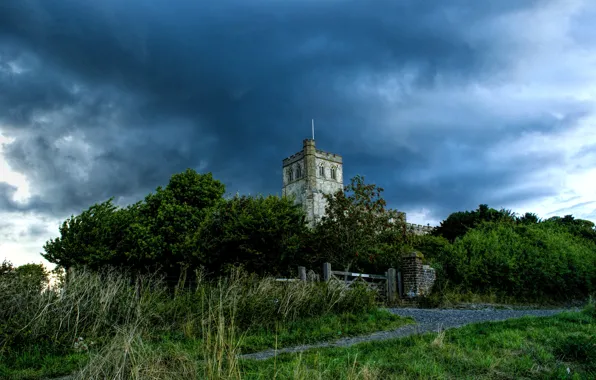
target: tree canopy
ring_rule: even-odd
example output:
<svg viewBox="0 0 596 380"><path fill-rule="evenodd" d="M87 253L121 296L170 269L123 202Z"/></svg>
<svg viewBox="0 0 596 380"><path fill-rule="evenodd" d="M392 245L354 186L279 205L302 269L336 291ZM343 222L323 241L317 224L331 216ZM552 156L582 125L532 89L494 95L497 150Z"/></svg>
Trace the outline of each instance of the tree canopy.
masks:
<svg viewBox="0 0 596 380"><path fill-rule="evenodd" d="M493 222L497 221L506 223L516 221L516 217L511 211L503 209L497 210L489 207L485 204L480 204L477 210L471 211L455 212L451 214L433 231L433 235L437 236L441 236L453 243L459 237L464 236L469 230L474 228L484 222Z"/></svg>
<svg viewBox="0 0 596 380"><path fill-rule="evenodd" d="M425 260L436 268L440 281L475 291L495 291L517 297L562 297L566 294L585 294L596 289L596 229L593 222L568 215L542 220L533 212L518 216L506 209L497 210L482 203L476 210L453 212L430 235L414 236L406 226L404 214L388 208L382 196L383 189L357 175L341 191L326 195L326 215L311 229L306 226L304 212L290 197L237 195L225 199L225 186L209 173L202 174L190 169L172 176L166 187L159 187L139 202L123 207L116 206L111 198L63 221L59 236L45 243L43 257L63 268L84 267L95 270L106 267L126 268L133 272L158 270L174 282L188 270L203 268L207 274L220 275L230 267L240 265L257 274L294 275L296 264L315 269L326 261L341 269L371 273L381 273L391 267L399 267L401 253L413 247L424 254ZM0 273L17 273L10 265L0 267Z"/></svg>
<svg viewBox="0 0 596 380"><path fill-rule="evenodd" d="M327 202L326 209L326 215L316 224L314 233L318 244L317 248L327 261L346 270L367 268L376 261L387 262L387 257L400 250L405 242L405 221L402 213L387 208L386 201L381 197L384 189L374 184L366 184L363 176L355 176L343 191L324 195Z"/></svg>
<svg viewBox="0 0 596 380"><path fill-rule="evenodd" d="M275 197L243 197L224 198L225 187L209 173L202 174L189 169L173 176L165 188L159 187L141 201L126 207L117 207L111 199L92 206L80 214L65 220L60 229L60 236L47 242L42 255L49 261L67 269L71 267L82 266L93 269L109 266L122 267L138 271L159 269L170 277L177 277L183 269L203 267L211 271L218 272L227 264L242 264L256 271L278 271L296 255L305 228L303 212L289 200Z"/></svg>
<svg viewBox="0 0 596 380"><path fill-rule="evenodd" d="M222 203L207 215L201 227L197 232L196 236L201 248L201 263L213 272L220 272L227 265L242 265L251 272L264 273L280 273L287 272L288 267L295 262L297 256L300 252L303 235L307 233L304 214L300 206L294 204L291 199L272 196L262 197L235 196L231 199Z"/></svg>

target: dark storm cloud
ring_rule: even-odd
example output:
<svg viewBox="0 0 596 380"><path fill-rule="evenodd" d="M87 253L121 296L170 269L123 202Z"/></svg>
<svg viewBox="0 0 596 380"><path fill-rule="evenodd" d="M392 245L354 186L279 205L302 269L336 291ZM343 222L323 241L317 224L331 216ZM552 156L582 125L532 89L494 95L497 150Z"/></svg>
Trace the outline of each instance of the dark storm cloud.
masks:
<svg viewBox="0 0 596 380"><path fill-rule="evenodd" d="M13 198L17 188L8 184L4 182L0 182L0 210L4 211L15 212L26 212L34 210L47 210L51 208L51 205L47 203L39 197L35 196L26 203L17 202Z"/></svg>
<svg viewBox="0 0 596 380"><path fill-rule="evenodd" d="M170 175L189 167L207 170L226 183L229 191L279 193L281 160L301 149L301 140L309 136L310 117L316 118L318 147L344 155L346 175L363 174L385 187L389 202L400 207L428 206L440 215L484 201L508 201L549 194L551 189L528 188L506 196L496 194L493 189L514 183L537 165L533 159L519 165L491 167L484 155L489 146L523 131L561 129L560 122L532 114L516 124L508 118L473 110L474 102L457 104L418 97L419 92L432 92L446 81L455 87L488 81L511 65L511 55L493 43L500 37L483 29L495 18L550 1L451 2L411 1L151 1L52 2L4 0L0 7L0 127L16 140L5 148L5 157L13 169L26 175L41 197L25 207L55 213L74 212L111 196L138 197L167 181ZM372 91L397 77L397 101ZM0 208L13 209L9 188L3 187ZM571 105L569 117L583 114L583 105ZM478 163L462 172L460 166L469 161ZM542 157L541 161L552 163L556 157Z"/></svg>

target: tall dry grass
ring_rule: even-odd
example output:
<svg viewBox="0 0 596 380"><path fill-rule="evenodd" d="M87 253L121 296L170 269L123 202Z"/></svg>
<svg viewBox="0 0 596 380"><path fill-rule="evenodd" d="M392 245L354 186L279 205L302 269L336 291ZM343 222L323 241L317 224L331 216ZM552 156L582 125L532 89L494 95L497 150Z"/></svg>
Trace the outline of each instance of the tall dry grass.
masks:
<svg viewBox="0 0 596 380"><path fill-rule="evenodd" d="M106 271L100 275L82 271L73 274L64 287L41 292L22 287L10 278L0 278L0 352L6 352L24 346L33 345L70 346L78 336L101 337L115 333L120 326L128 325L136 321L146 321L154 312L154 307L167 296L164 288L158 285L160 280L150 277L140 279L137 287L141 286L152 291L138 292L125 274L114 271Z"/></svg>
<svg viewBox="0 0 596 380"><path fill-rule="evenodd" d="M236 269L229 276L208 282L199 272L192 290L182 284L173 292L157 276L145 276L132 281L126 273L107 271L100 273L77 271L70 274L63 288L44 292L30 292L16 287L7 280L0 280L0 350L3 355L15 355L33 347L48 353L61 354L72 352L74 344L82 337L81 345L89 355L88 363L75 375L81 379L171 379L200 377L212 379L240 379L243 373L237 358L243 332L254 326L273 326L277 323L307 317L314 317L333 312L366 311L375 307L375 294L366 289L348 290L340 283L292 282L279 283L272 278L259 278ZM200 343L192 354L180 347L186 338ZM157 344L164 337L177 337Z"/></svg>

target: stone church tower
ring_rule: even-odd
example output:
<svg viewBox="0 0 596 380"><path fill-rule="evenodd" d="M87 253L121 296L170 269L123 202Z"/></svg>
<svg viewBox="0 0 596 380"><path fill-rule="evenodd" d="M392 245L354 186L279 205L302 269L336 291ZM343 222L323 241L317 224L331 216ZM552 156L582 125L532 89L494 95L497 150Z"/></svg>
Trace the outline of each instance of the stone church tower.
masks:
<svg viewBox="0 0 596 380"><path fill-rule="evenodd" d="M303 143L303 150L283 160L283 181L282 196L295 195L295 203L301 204L306 214L309 227L325 214L326 201L322 194L331 194L343 189L343 165L341 156L316 149L314 139L305 139Z"/></svg>

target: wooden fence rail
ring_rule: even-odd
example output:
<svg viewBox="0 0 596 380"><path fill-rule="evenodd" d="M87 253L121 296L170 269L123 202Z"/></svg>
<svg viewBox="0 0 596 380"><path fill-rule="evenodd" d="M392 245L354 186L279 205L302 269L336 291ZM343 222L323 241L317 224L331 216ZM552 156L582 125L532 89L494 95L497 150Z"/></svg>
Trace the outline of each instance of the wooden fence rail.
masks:
<svg viewBox="0 0 596 380"><path fill-rule="evenodd" d="M401 273L397 272L394 268L389 268L385 274L371 274L341 271L333 271L330 263L323 263L323 280L328 281L334 278L341 280L338 276L342 276L346 285L349 286L359 279L366 279L384 282L384 294L386 295L387 301L394 302L397 296L402 297L403 292L401 280ZM307 281L306 267L300 266L298 268L298 278L279 278L275 281L282 282ZM365 282L370 285L372 282Z"/></svg>
<svg viewBox="0 0 596 380"><path fill-rule="evenodd" d="M282 282L304 281L306 281L307 280L306 269L305 267L299 265L298 270L298 278L279 278L275 279L275 281Z"/></svg>
<svg viewBox="0 0 596 380"><path fill-rule="evenodd" d="M333 271L330 263L323 263L323 273L324 281L328 281L335 276L343 276L346 284L350 285L356 280L360 279L385 280L385 294L389 302L395 302L397 290L397 281L396 270L390 267L384 275L359 273L342 271ZM354 278L350 281L348 279L348 277ZM401 296L401 283L399 287Z"/></svg>

